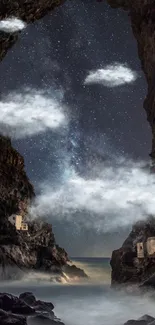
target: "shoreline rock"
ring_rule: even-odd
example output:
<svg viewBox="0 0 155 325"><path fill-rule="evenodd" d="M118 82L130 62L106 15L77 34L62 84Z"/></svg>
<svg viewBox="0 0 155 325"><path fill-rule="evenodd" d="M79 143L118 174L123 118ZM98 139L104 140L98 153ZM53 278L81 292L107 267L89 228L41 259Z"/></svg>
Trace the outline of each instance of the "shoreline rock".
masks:
<svg viewBox="0 0 155 325"><path fill-rule="evenodd" d="M124 323L124 325L155 325L155 318L149 315L143 315L143 316L137 319L138 320L132 319L131 319Z"/></svg>
<svg viewBox="0 0 155 325"><path fill-rule="evenodd" d="M39 300L37 300L33 293L29 292L24 292L18 297L11 294L5 293L0 293L0 324L3 325L41 325L64 325L64 323L59 320L55 315L53 311L54 305L50 302L46 302Z"/></svg>

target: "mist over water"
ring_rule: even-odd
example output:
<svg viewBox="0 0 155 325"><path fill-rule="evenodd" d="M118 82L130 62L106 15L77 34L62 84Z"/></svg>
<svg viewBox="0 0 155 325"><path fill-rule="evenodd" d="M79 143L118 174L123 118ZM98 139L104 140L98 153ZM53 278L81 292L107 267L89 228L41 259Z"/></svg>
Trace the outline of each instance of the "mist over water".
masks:
<svg viewBox="0 0 155 325"><path fill-rule="evenodd" d="M111 276L110 259L108 258L73 258L75 257L71 258L73 264L82 269L84 269L89 278L88 283L95 284L102 284L110 285L111 280Z"/></svg>
<svg viewBox="0 0 155 325"><path fill-rule="evenodd" d="M17 295L25 291L32 291L38 299L40 299L53 302L56 316L60 318L67 325L83 325L87 324L94 325L120 325L130 319L136 319L145 314L149 314L155 316L154 304L155 296L155 292L149 291L143 293L133 288L127 291L123 289L115 290L111 289L110 286L109 279L105 279L105 274L109 272L109 278L110 276L109 260L102 258L82 258L76 258L74 262L85 269L91 277L91 281L84 283L79 282L79 283L58 284L45 281L44 276L41 283L33 279L20 282L1 283L1 291L9 292ZM102 278L103 282L101 280L101 275L103 274ZM95 280L95 274L96 276L96 283Z"/></svg>
<svg viewBox="0 0 155 325"><path fill-rule="evenodd" d="M128 293L122 290L118 291L110 289L109 285L78 285L48 284L45 285L28 282L25 286L23 282L20 286L4 286L4 292L8 291L14 294L18 294L25 291L31 291L40 299L53 302L55 306L55 314L67 325L81 325L85 324L96 325L98 324L103 325L121 325L129 319L136 319L140 317L144 314L149 314L155 317L154 304L155 294L151 293L151 292L144 295L140 293ZM2 291L3 286L2 284L1 289Z"/></svg>

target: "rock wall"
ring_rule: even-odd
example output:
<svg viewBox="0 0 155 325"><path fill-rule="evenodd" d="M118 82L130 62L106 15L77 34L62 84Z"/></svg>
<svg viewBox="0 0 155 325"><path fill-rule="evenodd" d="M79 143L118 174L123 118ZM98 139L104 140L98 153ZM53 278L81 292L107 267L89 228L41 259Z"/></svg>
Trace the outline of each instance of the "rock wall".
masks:
<svg viewBox="0 0 155 325"><path fill-rule="evenodd" d="M136 243L141 242L146 243L147 237L155 237L155 219L151 217L146 221L137 222L133 227L132 230L120 249L113 251L111 259L112 275L112 285L123 284L141 284L139 285L150 284L151 286L155 286L155 256L151 257L150 258L147 254L144 259L137 259L137 250Z"/></svg>
<svg viewBox="0 0 155 325"><path fill-rule="evenodd" d="M148 90L147 95L144 101L144 108L146 112L148 122L149 122L152 132L152 149L150 155L152 159L153 167L155 164L155 0L106 0L113 8L122 8L123 10L127 10L131 21L131 25L133 32L133 34L137 41L138 55L141 62L141 66L146 78L148 86ZM155 236L155 223L153 219L150 222L149 218L147 222L134 225L132 230L128 237L120 249L116 250L112 253L111 263L112 269L112 284L125 283L132 283L149 284L155 286L155 258L150 259L145 257L145 259L141 261L136 259L137 254L136 249L136 242L139 241L145 242L148 237Z"/></svg>
<svg viewBox="0 0 155 325"><path fill-rule="evenodd" d="M31 201L35 196L33 187L28 178L25 172L24 165L24 159L13 147L9 138L0 135L0 278L8 279L25 275L25 272L32 271L43 271L53 275L73 278L76 277L87 277L83 270L77 268L73 265L71 266L67 264L69 260L66 252L56 244L51 225L40 220L28 222L28 231L24 232L19 231L8 221L8 217L12 214L19 214L25 216ZM12 17L19 18L25 22L30 23L41 18L58 6L66 1L64 0L0 0L0 20ZM0 61L4 58L8 50L15 42L18 38L18 32L9 34L0 31Z"/></svg>
<svg viewBox="0 0 155 325"><path fill-rule="evenodd" d="M27 206L32 198L34 197L34 189L27 176L24 169L24 160L22 156L12 147L11 140L0 135L0 225L4 219L14 213L18 213L22 215L26 213L27 209Z"/></svg>

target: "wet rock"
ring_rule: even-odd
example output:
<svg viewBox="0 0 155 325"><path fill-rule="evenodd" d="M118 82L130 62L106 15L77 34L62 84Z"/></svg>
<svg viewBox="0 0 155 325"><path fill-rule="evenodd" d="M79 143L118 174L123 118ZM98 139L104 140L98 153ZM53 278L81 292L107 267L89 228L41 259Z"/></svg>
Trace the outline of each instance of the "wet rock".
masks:
<svg viewBox="0 0 155 325"><path fill-rule="evenodd" d="M43 301L37 300L33 306L34 306L35 311L40 312L47 312L50 316L54 316L53 309L54 309L54 305L53 304L49 302L45 302Z"/></svg>
<svg viewBox="0 0 155 325"><path fill-rule="evenodd" d="M20 293L19 299L23 301L29 305L32 306L35 304L36 300L36 299L32 292L25 292L21 294Z"/></svg>
<svg viewBox="0 0 155 325"><path fill-rule="evenodd" d="M35 312L33 308L32 308L23 301L21 300L17 297L10 294L4 293L0 293L0 309L4 309L2 310L7 311L14 313L14 314L31 315Z"/></svg>
<svg viewBox="0 0 155 325"><path fill-rule="evenodd" d="M64 325L63 323L58 320L57 321L48 317L49 316L43 315L35 315L37 316L29 317L28 321L28 325Z"/></svg>
<svg viewBox="0 0 155 325"><path fill-rule="evenodd" d="M30 306L38 313L43 313L47 315L48 315L54 319L54 311L53 313L54 305L50 302L45 302L40 300L36 300L35 296L30 292L26 292L21 294L20 293L19 299L21 300Z"/></svg>
<svg viewBox="0 0 155 325"><path fill-rule="evenodd" d="M70 265L66 264L65 266L64 264L63 270L67 275L68 276L71 278L75 278L77 277L82 278L86 278L88 277L86 273L82 269L78 268L74 265Z"/></svg>
<svg viewBox="0 0 155 325"><path fill-rule="evenodd" d="M133 224L132 230L127 238L124 242L121 248L117 249L118 250L113 251L110 263L112 268L112 285L114 286L118 284L127 284L125 285L135 284L139 286L147 285L148 286L155 286L155 280L154 276L155 270L155 258L147 258L147 256L143 259L137 259L137 242L146 242L147 238L155 236L155 218L150 217L144 222L137 222L134 226Z"/></svg>
<svg viewBox="0 0 155 325"><path fill-rule="evenodd" d="M131 320L133 319L129 320L125 323L123 324L126 325L146 325L149 323L145 320Z"/></svg>
<svg viewBox="0 0 155 325"><path fill-rule="evenodd" d="M155 321L155 318L149 315L146 314L144 315L137 320L144 321L142 320L147 321L147 323L153 323L151 322Z"/></svg>
<svg viewBox="0 0 155 325"><path fill-rule="evenodd" d="M155 325L155 320L150 323L148 324L151 325Z"/></svg>
<svg viewBox="0 0 155 325"><path fill-rule="evenodd" d="M25 317L18 315L16 315L12 314L0 309L0 325L27 325L27 322Z"/></svg>
<svg viewBox="0 0 155 325"><path fill-rule="evenodd" d="M13 295L6 293L0 293L0 325L12 325L10 324L19 325L64 325L54 314L53 310L55 306L50 302L46 302L39 300L37 300L33 293L29 292L24 293L20 294L19 298Z"/></svg>

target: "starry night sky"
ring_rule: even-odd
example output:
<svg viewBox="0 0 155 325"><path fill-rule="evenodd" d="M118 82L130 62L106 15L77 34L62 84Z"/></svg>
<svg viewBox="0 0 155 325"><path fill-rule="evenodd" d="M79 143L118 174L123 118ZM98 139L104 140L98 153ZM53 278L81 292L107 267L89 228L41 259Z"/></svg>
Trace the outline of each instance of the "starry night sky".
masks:
<svg viewBox="0 0 155 325"><path fill-rule="evenodd" d="M29 26L21 33L18 41L9 52L1 64L0 82L2 95L11 90L17 90L28 86L38 89L52 88L56 93L63 94L63 103L69 107L71 118L68 133L64 136L49 131L40 135L25 138L14 142L15 146L25 158L26 170L37 191L38 183L52 176L53 184L58 182L63 173L63 165L68 152L72 164L80 174L87 174L88 162L94 163L112 155L124 155L134 159L141 159L148 160L151 144L151 134L142 105L146 94L146 82L140 66L140 62L137 55L137 46L132 33L127 13L120 10L113 10L103 2L99 3L93 0L68 0L64 5L39 21ZM55 221L53 225L55 234L58 242L67 249L70 255L109 255L112 249L119 246L129 230L120 234L116 233L104 235L98 235L93 231L82 230L75 234L73 226ZM89 70L101 68L114 62L126 63L134 70L138 72L139 76L135 83L113 88L108 88L101 85L90 85L84 86L83 82Z"/></svg>

